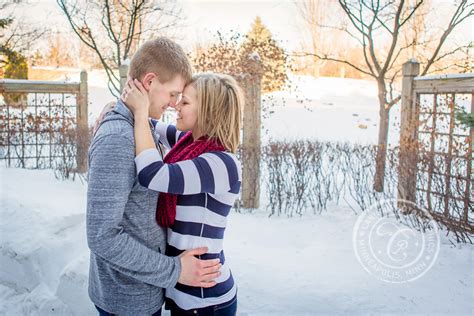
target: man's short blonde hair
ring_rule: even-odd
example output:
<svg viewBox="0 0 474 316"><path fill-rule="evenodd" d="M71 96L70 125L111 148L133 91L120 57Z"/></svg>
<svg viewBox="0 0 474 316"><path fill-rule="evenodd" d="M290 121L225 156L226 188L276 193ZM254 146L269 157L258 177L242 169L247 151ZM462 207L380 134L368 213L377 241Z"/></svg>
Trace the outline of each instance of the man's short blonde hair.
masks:
<svg viewBox="0 0 474 316"><path fill-rule="evenodd" d="M242 112L244 104L244 97L241 89L235 79L229 75L214 73L204 73L194 75L192 79L192 85L196 88L198 103L198 127L201 132L211 138L218 139L228 152L236 153L240 142L240 133L242 117Z"/></svg>
<svg viewBox="0 0 474 316"><path fill-rule="evenodd" d="M158 80L162 83L167 82L173 79L178 75L182 76L188 84L192 77L192 68L186 55L182 48L175 42L165 37L158 37L158 38L145 42L137 51L134 55L130 63L129 72L129 76L132 78L141 80L148 73L154 73L158 76Z"/></svg>

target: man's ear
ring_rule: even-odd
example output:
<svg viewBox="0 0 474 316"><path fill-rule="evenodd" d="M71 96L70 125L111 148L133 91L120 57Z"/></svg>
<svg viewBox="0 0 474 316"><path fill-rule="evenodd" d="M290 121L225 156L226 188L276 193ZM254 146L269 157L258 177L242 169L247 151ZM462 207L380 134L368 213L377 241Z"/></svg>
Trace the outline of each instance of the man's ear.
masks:
<svg viewBox="0 0 474 316"><path fill-rule="evenodd" d="M150 86L152 82L152 80L156 78L156 75L153 73L147 73L143 78L141 81L142 84L147 91L151 90L150 89Z"/></svg>

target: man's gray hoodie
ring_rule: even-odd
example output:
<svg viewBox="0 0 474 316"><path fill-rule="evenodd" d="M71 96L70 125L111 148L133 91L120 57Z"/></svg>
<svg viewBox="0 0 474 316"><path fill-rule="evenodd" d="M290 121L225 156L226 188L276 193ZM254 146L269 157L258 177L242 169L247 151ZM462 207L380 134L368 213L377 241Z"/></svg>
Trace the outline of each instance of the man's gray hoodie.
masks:
<svg viewBox="0 0 474 316"><path fill-rule="evenodd" d="M164 300L163 288L174 287L178 280L181 269L179 257L168 257L164 255L166 244L166 231L155 222L158 193L141 186L138 182L134 160L135 156L135 149L133 123L133 115L122 102L118 101L114 111L108 113L93 139L89 151L89 164L87 206L87 240L91 251L89 279L89 295L94 304L111 313L122 315L151 315L160 309Z"/></svg>

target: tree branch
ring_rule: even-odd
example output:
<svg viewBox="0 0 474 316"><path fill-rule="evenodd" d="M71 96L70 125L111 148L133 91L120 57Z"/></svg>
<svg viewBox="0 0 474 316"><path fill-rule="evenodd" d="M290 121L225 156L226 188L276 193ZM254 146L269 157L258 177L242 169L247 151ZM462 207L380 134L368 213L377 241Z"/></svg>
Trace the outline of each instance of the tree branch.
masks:
<svg viewBox="0 0 474 316"><path fill-rule="evenodd" d="M313 53L296 53L298 54L293 54L293 56L300 57L310 56L315 57L322 60L332 61L345 64L355 69L360 72L368 75L372 77L374 77L375 76L371 73L361 68L346 60L339 59L331 57L325 56L320 56L319 54Z"/></svg>
<svg viewBox="0 0 474 316"><path fill-rule="evenodd" d="M441 36L437 46L431 57L428 61L427 64L421 74L422 77L428 72L430 67L432 66L436 59L444 43L453 30L458 25L468 17L474 16L474 10L472 9L473 5L471 4L467 4L467 0L462 0L458 6L455 12L452 17L448 26ZM462 16L467 9L468 13L463 17Z"/></svg>

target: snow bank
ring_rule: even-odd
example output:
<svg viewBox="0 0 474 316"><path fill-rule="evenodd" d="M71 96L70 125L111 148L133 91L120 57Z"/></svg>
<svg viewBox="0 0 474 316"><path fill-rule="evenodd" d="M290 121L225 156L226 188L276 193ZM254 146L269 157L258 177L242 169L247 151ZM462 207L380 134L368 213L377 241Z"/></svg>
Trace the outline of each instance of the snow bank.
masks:
<svg viewBox="0 0 474 316"><path fill-rule="evenodd" d="M86 186L78 181L57 181L50 170L35 171L3 168L1 172L2 181L1 218L0 228L1 234L0 260L1 264L0 281L4 305L0 312L6 315L86 315L93 311L87 300L87 291L88 252L85 233L85 204ZM70 304L82 297L80 304Z"/></svg>

